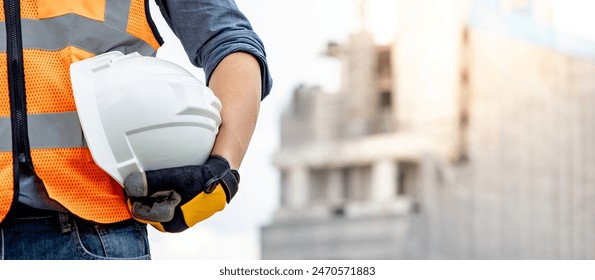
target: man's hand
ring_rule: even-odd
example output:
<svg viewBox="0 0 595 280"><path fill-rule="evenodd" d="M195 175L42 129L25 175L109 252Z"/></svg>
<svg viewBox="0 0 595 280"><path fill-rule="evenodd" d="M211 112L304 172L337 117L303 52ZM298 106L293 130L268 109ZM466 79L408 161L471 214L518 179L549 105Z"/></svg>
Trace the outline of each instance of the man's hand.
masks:
<svg viewBox="0 0 595 280"><path fill-rule="evenodd" d="M238 190L239 174L236 170L231 170L228 161L218 156L212 156L202 165L187 166L132 173L124 180L124 189L128 196L128 204L135 219L150 224L157 229L164 232L182 232L224 208L226 203L229 203Z"/></svg>

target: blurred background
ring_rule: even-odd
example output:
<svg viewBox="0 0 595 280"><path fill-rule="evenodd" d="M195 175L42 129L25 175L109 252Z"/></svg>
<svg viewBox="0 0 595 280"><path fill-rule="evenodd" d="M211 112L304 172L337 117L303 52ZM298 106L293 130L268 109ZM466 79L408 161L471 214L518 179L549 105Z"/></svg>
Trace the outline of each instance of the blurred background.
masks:
<svg viewBox="0 0 595 280"><path fill-rule="evenodd" d="M595 133L595 35L594 0L235 0L265 44L274 82L272 94L263 101L257 128L240 171L243 177L239 194L224 211L181 234L164 234L150 230L153 258L157 259L595 259ZM204 81L203 73L190 65L179 43L152 6L152 11L166 43L157 55L183 65Z"/></svg>

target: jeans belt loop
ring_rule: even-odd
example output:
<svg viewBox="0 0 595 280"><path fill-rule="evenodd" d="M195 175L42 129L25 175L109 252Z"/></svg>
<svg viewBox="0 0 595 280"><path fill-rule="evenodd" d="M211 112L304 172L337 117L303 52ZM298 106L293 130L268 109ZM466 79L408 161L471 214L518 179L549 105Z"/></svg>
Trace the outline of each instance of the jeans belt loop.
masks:
<svg viewBox="0 0 595 280"><path fill-rule="evenodd" d="M60 212L58 214L60 224L61 232L62 233L68 233L72 231L72 224L71 219L69 214Z"/></svg>

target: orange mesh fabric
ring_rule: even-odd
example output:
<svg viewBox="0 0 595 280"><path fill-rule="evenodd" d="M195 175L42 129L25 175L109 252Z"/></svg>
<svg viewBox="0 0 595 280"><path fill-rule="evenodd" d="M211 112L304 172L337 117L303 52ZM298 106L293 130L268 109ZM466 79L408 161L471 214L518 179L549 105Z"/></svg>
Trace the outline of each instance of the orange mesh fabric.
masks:
<svg viewBox="0 0 595 280"><path fill-rule="evenodd" d="M35 172L43 181L50 197L58 201L76 215L88 220L92 220L101 223L112 223L132 218L126 205L122 187L98 167L94 163L88 150L83 148L69 148L57 149L37 149L31 151Z"/></svg>
<svg viewBox="0 0 595 280"><path fill-rule="evenodd" d="M136 37L146 42L155 49L159 48L159 43L157 42L148 22L145 12L145 0L132 0L130 13L128 21L128 26L126 31L131 35Z"/></svg>
<svg viewBox="0 0 595 280"><path fill-rule="evenodd" d="M69 48L59 51L48 51L32 49L24 49L25 80L27 95L27 113L32 114L71 111L75 111L75 105L70 84L69 67L71 63Z"/></svg>
<svg viewBox="0 0 595 280"><path fill-rule="evenodd" d="M13 168L12 153L8 152L0 152L0 210L0 221L4 219L10 208L12 202L14 189L13 172Z"/></svg>
<svg viewBox="0 0 595 280"><path fill-rule="evenodd" d="M37 0L21 0L21 17L24 18L37 19L39 18L38 13L38 7Z"/></svg>
<svg viewBox="0 0 595 280"><path fill-rule="evenodd" d="M8 79L7 67L5 67L7 64L7 53L0 53L0 94L0 117L10 117L10 109L8 89L8 83L7 79Z"/></svg>

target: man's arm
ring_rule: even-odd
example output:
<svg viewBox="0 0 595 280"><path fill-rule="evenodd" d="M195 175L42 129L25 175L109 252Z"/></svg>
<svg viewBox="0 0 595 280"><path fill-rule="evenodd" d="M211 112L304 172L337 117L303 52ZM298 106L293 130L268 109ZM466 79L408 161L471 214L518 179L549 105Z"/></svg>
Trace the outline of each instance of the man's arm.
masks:
<svg viewBox="0 0 595 280"><path fill-rule="evenodd" d="M217 155L227 159L232 169L238 169L246 152L256 124L260 105L260 101L262 89L259 63L252 55L241 52L236 52L225 57L214 70L209 83L209 86L220 100L222 104L222 112L221 110L222 123L212 151L212 155Z"/></svg>

